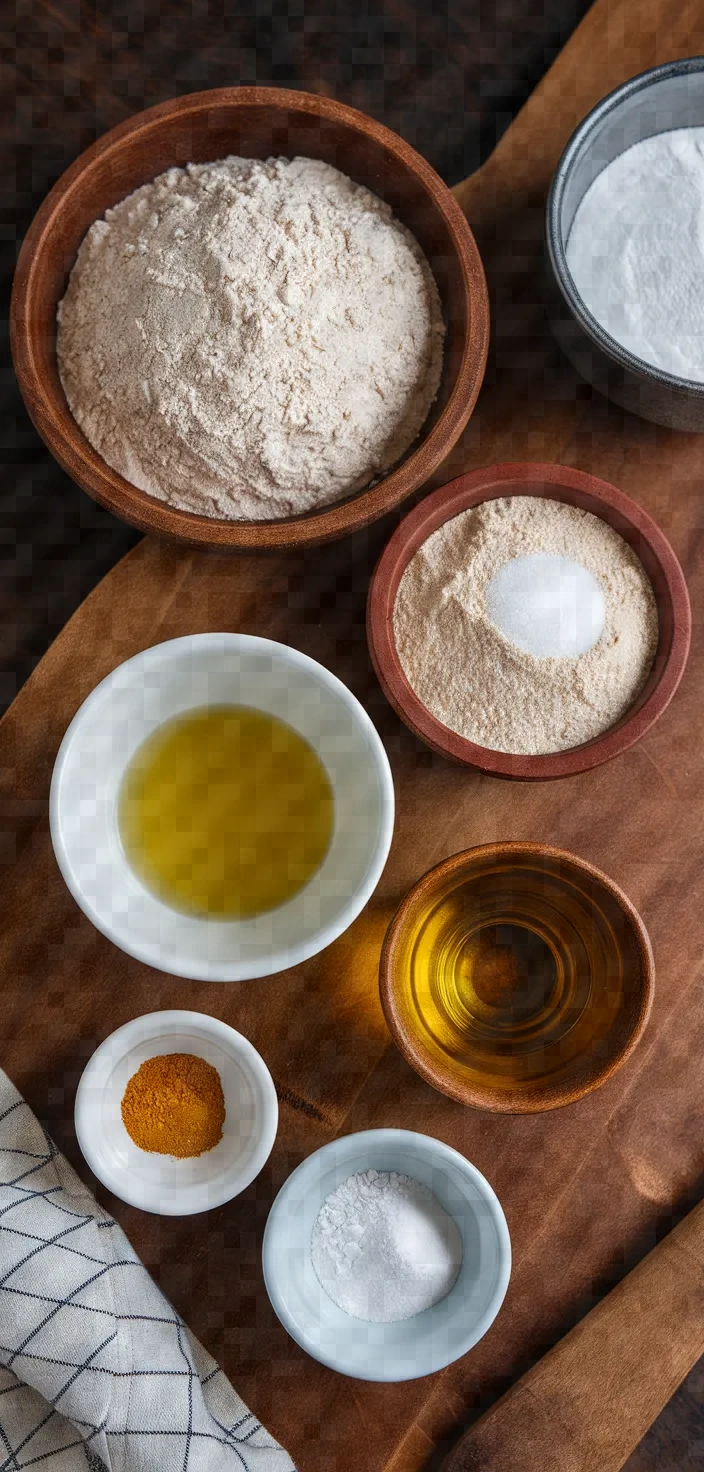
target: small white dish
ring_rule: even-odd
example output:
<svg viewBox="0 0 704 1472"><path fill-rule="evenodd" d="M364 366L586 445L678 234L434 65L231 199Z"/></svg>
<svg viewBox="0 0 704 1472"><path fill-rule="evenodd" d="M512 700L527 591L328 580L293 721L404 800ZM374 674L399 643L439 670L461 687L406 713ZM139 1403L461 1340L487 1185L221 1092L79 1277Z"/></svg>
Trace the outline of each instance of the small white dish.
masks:
<svg viewBox="0 0 704 1472"><path fill-rule="evenodd" d="M499 1311L507 1289L511 1267L510 1237L503 1210L488 1181L462 1155L436 1139L398 1128L358 1132L333 1141L306 1159L288 1178L271 1207L264 1234L262 1253L265 1284L274 1310L291 1337L314 1358L342 1374L369 1381L400 1382L436 1372L461 1357L483 1337ZM312 1229L324 1199L350 1176L371 1169L400 1172L426 1186L456 1223L463 1241L463 1261L454 1287L443 1300L414 1317L394 1323L370 1323L354 1318L336 1306L319 1283L312 1266L310 1247Z"/></svg>
<svg viewBox="0 0 704 1472"><path fill-rule="evenodd" d="M156 968L192 979L232 981L269 975L299 963L325 948L351 924L374 891L385 865L394 829L394 789L389 763L381 741L364 709L343 683L321 665L290 647L249 635L220 633L187 636L154 646L122 664L90 693L66 732L55 763L50 796L50 828L56 858L70 892L97 929L127 953ZM143 740L167 720L194 708L227 703L249 705L283 719L310 742L322 760L333 787L335 809L333 839L321 867L302 890L280 907L243 922L201 919L171 909L145 887L126 860L117 824L117 798L126 767Z"/></svg>
<svg viewBox="0 0 704 1472"><path fill-rule="evenodd" d="M111 1034L95 1051L81 1076L75 1102L75 1128L81 1152L96 1177L117 1197L145 1211L169 1216L185 1216L216 1208L242 1192L260 1173L273 1147L278 1125L278 1102L275 1087L266 1064L250 1042L225 1023L200 1012L175 1010L157 1012L134 1019ZM226 1109L222 1140L212 1149L197 1157L182 1159L141 1150L132 1140L122 1121L121 1104L128 1081L146 1059L169 1053L192 1053L207 1060L220 1074Z"/></svg>

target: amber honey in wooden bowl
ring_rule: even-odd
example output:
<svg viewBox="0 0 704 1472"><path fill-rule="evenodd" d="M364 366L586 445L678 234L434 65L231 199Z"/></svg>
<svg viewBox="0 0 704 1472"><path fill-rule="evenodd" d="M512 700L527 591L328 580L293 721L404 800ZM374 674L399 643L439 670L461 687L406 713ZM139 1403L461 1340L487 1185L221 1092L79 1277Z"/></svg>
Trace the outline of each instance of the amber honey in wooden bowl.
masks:
<svg viewBox="0 0 704 1472"><path fill-rule="evenodd" d="M86 492L121 518L139 528L193 545L220 548L270 548L325 542L370 523L397 505L425 482L455 444L472 412L483 378L489 335L489 307L483 270L474 237L452 193L426 161L394 133L358 111L323 97L280 88L232 87L183 96L140 113L110 131L77 159L57 182L34 219L20 252L11 305L11 339L15 368L28 413L57 461ZM230 155L256 158L305 156L325 161L384 199L420 243L438 284L446 330L442 378L439 393L420 434L401 461L376 484L344 500L298 516L268 521L226 520L197 515L172 507L130 484L92 448L70 413L59 377L56 358L56 313L82 240L91 224L126 196L171 167L218 160Z"/></svg>
<svg viewBox="0 0 704 1472"><path fill-rule="evenodd" d="M649 939L641 918L623 892L598 869L569 853L539 844L507 843L477 847L449 858L425 875L410 892L392 919L379 963L381 1001L392 1036L409 1063L435 1088L464 1104L497 1112L518 1113L541 1111L572 1103L605 1082L629 1057L646 1027L654 988L654 965Z"/></svg>
<svg viewBox="0 0 704 1472"><path fill-rule="evenodd" d="M371 582L367 608L367 637L372 660L384 694L406 725L432 748L452 760L505 779L546 780L576 775L601 765L634 745L663 713L677 689L686 666L691 638L691 612L686 582L677 557L661 529L643 508L613 485L573 467L547 463L516 462L491 465L462 476L429 494L405 516L385 547ZM416 551L444 522L491 499L518 496L558 500L600 517L634 549L650 581L657 605L659 638L652 669L634 703L614 725L583 745L541 755L514 754L479 745L447 727L426 707L407 680L395 645L393 619L396 597L403 574Z"/></svg>

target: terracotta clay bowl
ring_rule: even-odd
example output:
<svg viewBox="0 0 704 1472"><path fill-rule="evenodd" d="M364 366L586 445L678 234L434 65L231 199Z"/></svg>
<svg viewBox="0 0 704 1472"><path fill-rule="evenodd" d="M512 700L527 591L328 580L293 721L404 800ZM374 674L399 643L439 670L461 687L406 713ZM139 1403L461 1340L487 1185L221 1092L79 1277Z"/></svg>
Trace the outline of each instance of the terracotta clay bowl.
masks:
<svg viewBox="0 0 704 1472"><path fill-rule="evenodd" d="M12 353L18 380L30 417L56 459L86 492L128 523L188 544L216 548L272 548L328 541L369 523L400 503L426 480L453 447L472 412L484 374L489 332L489 307L483 270L474 237L453 195L426 161L398 136L360 112L326 98L279 88L240 87L194 93L146 110L113 129L79 157L57 182L35 217L21 251L14 283L11 312ZM419 439L399 464L378 483L344 501L301 516L264 522L220 520L177 510L129 484L92 449L70 413L58 376L55 347L56 309L87 228L124 197L171 166L216 160L230 154L253 157L301 155L325 160L384 198L417 238L430 262L439 288L447 329L443 374L439 394Z"/></svg>
<svg viewBox="0 0 704 1472"><path fill-rule="evenodd" d="M592 865L571 854L540 844L504 843L478 847L448 858L420 879L398 909L387 932L380 961L380 994L386 1021L397 1046L414 1069L439 1091L471 1107L506 1113L541 1112L572 1103L602 1085L631 1055L647 1024L654 991L654 964L649 938L639 914L618 886Z"/></svg>
<svg viewBox="0 0 704 1472"><path fill-rule="evenodd" d="M573 468L555 464L507 463L487 467L465 475L431 493L405 517L385 547L372 579L367 606L367 631L370 653L384 694L406 725L431 748L450 759L498 777L526 780L545 780L570 776L592 769L625 751L644 735L667 707L679 684L686 665L691 635L691 613L685 577L669 542L650 515L613 485ZM653 668L638 698L621 719L600 736L578 747L544 755L515 755L477 745L449 729L428 710L411 687L403 671L394 643L393 612L397 591L405 569L420 545L445 521L490 499L520 495L560 500L601 517L635 550L653 586L658 608L660 635Z"/></svg>

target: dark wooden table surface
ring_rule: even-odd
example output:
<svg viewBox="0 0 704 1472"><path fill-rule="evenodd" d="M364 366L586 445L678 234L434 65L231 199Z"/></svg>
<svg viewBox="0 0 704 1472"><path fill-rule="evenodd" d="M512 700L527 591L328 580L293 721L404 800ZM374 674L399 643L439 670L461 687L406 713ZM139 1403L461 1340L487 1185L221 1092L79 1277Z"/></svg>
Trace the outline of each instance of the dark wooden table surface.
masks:
<svg viewBox="0 0 704 1472"><path fill-rule="evenodd" d="M58 469L32 430L14 383L6 337L7 302L17 246L39 202L66 165L101 132L144 106L187 91L240 82L279 83L333 95L378 117L420 149L450 184L462 179L482 162L587 8L583 0L446 0L433 4L329 2L307 7L304 0L220 6L205 3L77 4L21 0L2 9L0 78L1 284L3 294L0 415L3 464L0 529L3 544L0 576L0 706L6 706L60 628L97 581L137 540L136 534L93 505ZM628 1463L629 1472L670 1472L704 1468L704 1368L698 1367Z"/></svg>

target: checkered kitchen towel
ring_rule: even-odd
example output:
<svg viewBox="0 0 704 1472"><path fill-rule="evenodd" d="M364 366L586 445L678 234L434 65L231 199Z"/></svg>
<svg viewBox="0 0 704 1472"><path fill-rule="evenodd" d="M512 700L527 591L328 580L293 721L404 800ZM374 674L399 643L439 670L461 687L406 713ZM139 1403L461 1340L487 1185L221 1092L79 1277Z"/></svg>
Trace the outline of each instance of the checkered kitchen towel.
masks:
<svg viewBox="0 0 704 1472"><path fill-rule="evenodd" d="M273 1472L293 1472L290 1457L261 1426L158 1289L117 1225L100 1207L49 1138L5 1074L0 1069L0 1472L36 1467L45 1472Z"/></svg>

